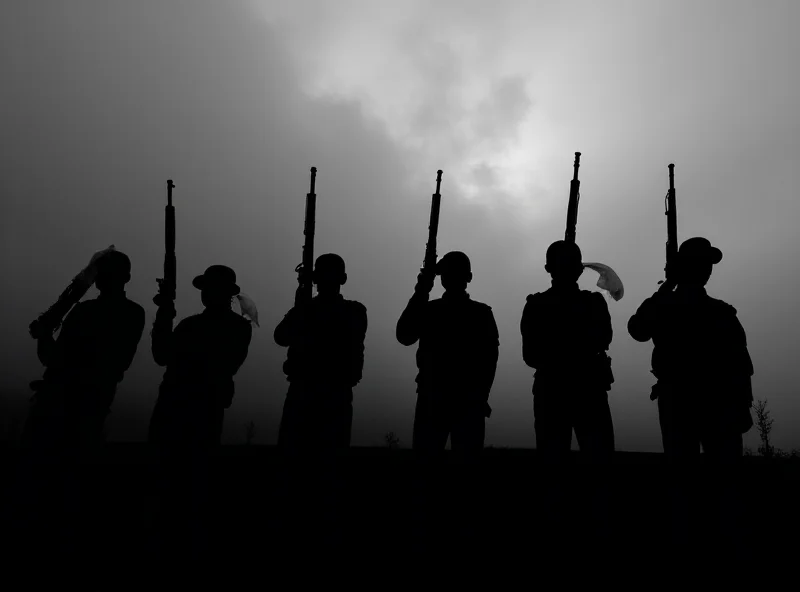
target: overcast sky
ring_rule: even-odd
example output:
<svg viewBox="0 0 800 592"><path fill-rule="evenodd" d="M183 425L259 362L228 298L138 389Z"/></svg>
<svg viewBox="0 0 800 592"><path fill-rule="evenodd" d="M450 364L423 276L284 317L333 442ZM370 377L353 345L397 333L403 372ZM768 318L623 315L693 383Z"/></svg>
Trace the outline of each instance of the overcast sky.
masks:
<svg viewBox="0 0 800 592"><path fill-rule="evenodd" d="M464 250L473 261L472 297L492 306L500 330L501 352L486 445L533 447L532 372L522 361L519 322L527 294L550 287L543 266L546 246L562 237L574 152L583 152L578 238L586 260L611 264L626 285L622 302L608 301L615 332L611 350L616 378L610 397L619 450L661 451L656 405L649 400L651 345L634 342L626 333L627 320L663 277L667 164L675 162L679 239L704 235L725 253L708 286L710 294L735 305L750 340L756 398L767 398L775 420L774 444L786 448L800 448L798 284L798 164L800 157L799 2L787 1L620 2L442 1L83 1L8 0L0 8L0 176L4 304L1 308L4 424L24 417L28 383L43 372L26 326L52 303L94 252L112 243L131 257L134 271L127 295L147 309L147 328L132 366L120 386L108 424L112 440L143 440L162 374L148 348L156 277L162 276L165 182L170 177L176 184L179 319L202 310L190 279L212 264L229 264L261 311L248 358L237 377L237 396L226 416L226 442L242 442L245 422L256 422L258 443L274 443L287 384L280 369L286 352L272 341L272 330L292 304L301 252L304 204L310 166L318 166L317 253L336 252L346 258L349 279L343 294L366 304L369 318L364 379L355 391L353 445L377 445L390 429L410 445L415 397L415 350L394 341L394 325L412 292L424 251L430 202L437 169L444 169L439 251ZM580 285L593 290L597 275L587 270ZM758 446L754 429L745 444Z"/></svg>

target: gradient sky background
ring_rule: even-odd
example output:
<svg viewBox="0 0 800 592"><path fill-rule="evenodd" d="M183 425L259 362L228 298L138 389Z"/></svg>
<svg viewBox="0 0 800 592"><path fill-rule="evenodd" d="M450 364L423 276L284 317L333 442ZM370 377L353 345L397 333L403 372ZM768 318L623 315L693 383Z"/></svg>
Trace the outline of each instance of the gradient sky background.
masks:
<svg viewBox="0 0 800 592"><path fill-rule="evenodd" d="M444 170L439 252L464 249L473 260L472 297L492 305L500 330L501 352L486 445L532 447L534 442L530 369L522 361L518 324L527 294L550 286L543 268L545 247L562 236L574 151L583 152L578 239L586 260L608 263L621 275L627 291L621 302L608 302L616 332L611 348L616 381L610 396L619 450L661 451L655 403L649 402L651 348L628 337L625 322L663 276L667 163L676 163L679 239L705 235L725 253L708 286L710 294L734 305L749 336L756 397L767 398L775 420L774 444L788 449L800 447L798 284L798 165L800 154L799 2L787 1L620 2L442 1L83 1L10 0L0 7L0 177L4 295L0 386L5 428L25 415L28 382L42 375L27 325L54 300L95 251L113 243L134 261L128 296L146 307L148 326L131 369L120 386L107 428L114 440L143 440L162 372L152 360L148 346L156 278L162 274L165 180L176 181L179 319L203 309L190 279L215 262L234 266L241 286L259 305L261 323L239 375L235 403L226 415L225 442L243 442L245 422L256 421L258 443L274 443L287 384L280 369L286 351L273 344L272 331L292 303L301 251L304 202L310 166L319 167L316 253L337 252L346 259L350 279L343 293L366 304L369 316L364 379L355 392L353 445L378 445L389 429L410 445L415 395L414 349L395 342L394 326L413 288L423 254L435 171ZM587 270L580 284L591 290L598 276ZM745 444L758 445L754 429Z"/></svg>

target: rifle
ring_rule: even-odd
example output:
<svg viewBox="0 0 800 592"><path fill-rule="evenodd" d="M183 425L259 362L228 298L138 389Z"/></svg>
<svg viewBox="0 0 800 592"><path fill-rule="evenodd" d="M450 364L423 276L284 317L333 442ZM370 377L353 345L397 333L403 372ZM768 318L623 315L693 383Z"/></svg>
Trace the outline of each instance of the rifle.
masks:
<svg viewBox="0 0 800 592"><path fill-rule="evenodd" d="M174 302L176 298L176 269L175 236L176 225L175 220L175 211L172 201L172 191L175 186L172 180L167 180L167 195L168 201L165 207L165 246L164 269L164 277L157 280L159 290L157 295L153 298L153 302L160 307L165 305L170 302Z"/></svg>
<svg viewBox="0 0 800 592"><path fill-rule="evenodd" d="M306 204L304 228L303 233L305 238L302 253L302 262L294 269L298 274L298 286L295 296L295 306L310 302L313 296L313 279L315 220L316 206L315 181L317 171L316 167L311 167L310 190L306 197Z"/></svg>
<svg viewBox="0 0 800 592"><path fill-rule="evenodd" d="M668 281L675 279L675 268L678 251L677 226L676 203L676 194L674 184L674 164L668 164L670 188L665 198L665 214L667 218L666 266L665 267L665 279Z"/></svg>
<svg viewBox="0 0 800 592"><path fill-rule="evenodd" d="M431 208L428 239L425 252L424 260L421 272L428 274L434 275L437 258L436 250L441 198L440 189L443 171L438 169L436 183L436 191L432 196Z"/></svg>
<svg viewBox="0 0 800 592"><path fill-rule="evenodd" d="M571 182L567 214L567 219L565 237L565 242L576 243L576 232L578 208L580 196L579 192L580 182L578 179L578 171L580 164L581 152L576 152L574 163L574 176Z"/></svg>

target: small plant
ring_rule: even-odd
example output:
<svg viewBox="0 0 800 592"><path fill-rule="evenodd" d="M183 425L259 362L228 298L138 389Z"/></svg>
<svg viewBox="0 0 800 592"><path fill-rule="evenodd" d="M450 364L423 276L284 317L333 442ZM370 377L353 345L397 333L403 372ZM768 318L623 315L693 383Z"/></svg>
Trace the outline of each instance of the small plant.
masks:
<svg viewBox="0 0 800 592"><path fill-rule="evenodd" d="M762 444L758 449L759 454L767 458L773 458L775 451L770 442L769 436L773 426L774 420L770 418L770 412L767 408L767 400L756 400L753 407L756 415L756 424Z"/></svg>

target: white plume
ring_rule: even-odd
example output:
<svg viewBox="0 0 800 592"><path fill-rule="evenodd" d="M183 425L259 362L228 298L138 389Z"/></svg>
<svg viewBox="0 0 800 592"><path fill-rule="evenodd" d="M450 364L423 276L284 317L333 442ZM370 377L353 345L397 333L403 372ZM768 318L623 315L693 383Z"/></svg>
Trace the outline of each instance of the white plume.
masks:
<svg viewBox="0 0 800 592"><path fill-rule="evenodd" d="M247 318L257 327L259 327L258 318L258 311L255 302L250 297L245 294L240 292L236 297L239 303L241 310L241 314Z"/></svg>
<svg viewBox="0 0 800 592"><path fill-rule="evenodd" d="M584 267L592 269L600 275L596 285L603 290L607 291L615 301L619 301L624 296L624 288L621 280L615 271L607 265L601 263L592 262L588 263L583 263Z"/></svg>

